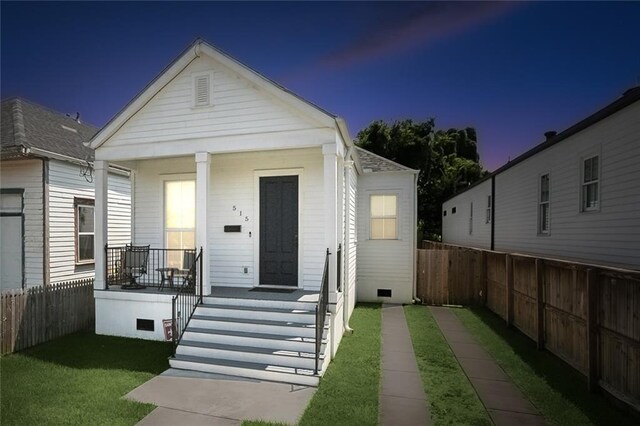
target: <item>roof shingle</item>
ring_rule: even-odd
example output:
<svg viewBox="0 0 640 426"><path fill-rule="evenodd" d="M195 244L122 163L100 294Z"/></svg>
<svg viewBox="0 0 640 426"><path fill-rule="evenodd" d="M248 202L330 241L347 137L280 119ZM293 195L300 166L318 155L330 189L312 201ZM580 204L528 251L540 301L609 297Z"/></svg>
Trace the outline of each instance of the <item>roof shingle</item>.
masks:
<svg viewBox="0 0 640 426"><path fill-rule="evenodd" d="M388 159L356 146L356 148L360 161L362 167L365 172L390 172L401 171L416 172L416 170L407 167Z"/></svg>

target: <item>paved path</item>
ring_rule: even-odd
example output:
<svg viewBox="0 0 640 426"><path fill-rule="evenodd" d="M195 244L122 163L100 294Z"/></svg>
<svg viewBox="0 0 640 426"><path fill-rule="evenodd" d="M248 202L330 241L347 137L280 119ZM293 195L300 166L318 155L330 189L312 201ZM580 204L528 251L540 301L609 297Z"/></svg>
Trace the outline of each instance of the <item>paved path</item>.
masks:
<svg viewBox="0 0 640 426"><path fill-rule="evenodd" d="M382 310L382 385L380 395L380 425L432 425L429 410L421 377L419 373L409 331L402 306L384 304Z"/></svg>
<svg viewBox="0 0 640 426"><path fill-rule="evenodd" d="M317 388L247 379L220 375L183 371L171 369L155 377L127 394L125 398L156 405L155 409L138 424L141 425L214 425L227 426L240 425L243 420L261 420L278 423L296 424Z"/></svg>
<svg viewBox="0 0 640 426"><path fill-rule="evenodd" d="M457 317L450 309L441 307L430 307L431 312L453 352L476 391L494 423L498 426L507 425L527 426L532 425L545 425L544 419L538 411L512 382L491 356L479 345Z"/></svg>

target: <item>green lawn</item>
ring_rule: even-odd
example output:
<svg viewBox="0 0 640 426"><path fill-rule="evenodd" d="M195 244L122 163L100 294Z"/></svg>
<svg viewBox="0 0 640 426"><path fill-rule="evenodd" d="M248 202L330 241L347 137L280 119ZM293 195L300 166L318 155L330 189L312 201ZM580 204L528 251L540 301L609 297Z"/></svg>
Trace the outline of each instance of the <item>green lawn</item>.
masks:
<svg viewBox="0 0 640 426"><path fill-rule="evenodd" d="M1 413L0 420L1 425L73 424L110 425L132 425L148 414L155 406L143 404L120 399L126 393L168 368L168 357L172 351L167 343L95 335L91 333L78 333L54 340L19 353L0 358Z"/></svg>
<svg viewBox="0 0 640 426"><path fill-rule="evenodd" d="M405 314L411 335L415 354L429 404L431 413L431 418L435 425L492 425L490 419L467 377L461 368L431 314L426 306L408 305L405 309Z"/></svg>
<svg viewBox="0 0 640 426"><path fill-rule="evenodd" d="M515 383L542 413L549 424L560 425L613 425L640 424L639 420L630 418L616 408L602 396L590 393L587 389L584 377L548 352L537 350L534 342L516 330L507 328L503 320L485 308L477 309L454 309L456 314L484 348L491 354Z"/></svg>

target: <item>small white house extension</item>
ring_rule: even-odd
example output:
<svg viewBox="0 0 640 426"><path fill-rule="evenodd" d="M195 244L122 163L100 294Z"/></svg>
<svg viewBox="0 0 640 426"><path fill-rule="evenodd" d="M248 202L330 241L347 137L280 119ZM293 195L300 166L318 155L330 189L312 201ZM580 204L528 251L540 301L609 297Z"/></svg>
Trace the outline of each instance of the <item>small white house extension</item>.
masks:
<svg viewBox="0 0 640 426"><path fill-rule="evenodd" d="M498 169L484 180L446 201L443 205L443 241L452 244L560 258L640 270L640 87L636 87L625 92L623 96L599 111L560 133L548 132L546 141Z"/></svg>
<svg viewBox="0 0 640 426"><path fill-rule="evenodd" d="M180 339L172 367L315 385L337 348L357 299L410 302L413 295L413 255L415 244L415 171L377 157L377 165L388 163L393 170L387 173L365 169L360 150L353 145L343 120L311 104L199 39L191 45L91 140L96 155L96 332L149 339L165 339L163 320L189 320L185 329L177 328ZM131 244L146 255L145 271L131 280L140 290L123 290L120 270L130 248L112 247L106 225L110 207L106 197L106 169L113 163L132 171L133 191ZM198 299L193 312L180 306L172 313L173 296L191 285L204 297ZM387 262L385 273L375 278L362 270ZM326 323L315 314L328 310ZM377 297L377 287L390 290Z"/></svg>
<svg viewBox="0 0 640 426"><path fill-rule="evenodd" d="M64 281L94 277L94 233L93 224L94 202L94 184L80 174L93 160L93 151L82 144L96 134L97 128L84 124L73 118L20 98L13 98L2 101L0 165L0 260L0 290L52 284ZM113 244L128 242L130 238L130 186L127 170L112 168L109 174L109 202L111 206L109 222L110 240Z"/></svg>

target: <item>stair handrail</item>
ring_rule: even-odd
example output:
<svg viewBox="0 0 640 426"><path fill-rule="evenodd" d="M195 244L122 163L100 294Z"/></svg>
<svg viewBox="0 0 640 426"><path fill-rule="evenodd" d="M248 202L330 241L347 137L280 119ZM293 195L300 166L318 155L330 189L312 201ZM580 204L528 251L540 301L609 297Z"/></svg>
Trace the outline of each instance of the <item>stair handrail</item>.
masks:
<svg viewBox="0 0 640 426"><path fill-rule="evenodd" d="M188 284L178 288L176 296L172 297L172 340L174 353L198 305L203 303L203 267L202 263L203 249L201 247L188 273L189 274L184 281ZM199 292L196 292L196 281L198 285ZM185 311L188 315L182 315Z"/></svg>
<svg viewBox="0 0 640 426"><path fill-rule="evenodd" d="M314 372L317 376L319 372L319 366L321 347L328 303L329 289L328 283L329 273L329 257L331 254L329 248L327 248L323 273L320 290L316 307L316 322L315 345L315 368Z"/></svg>

